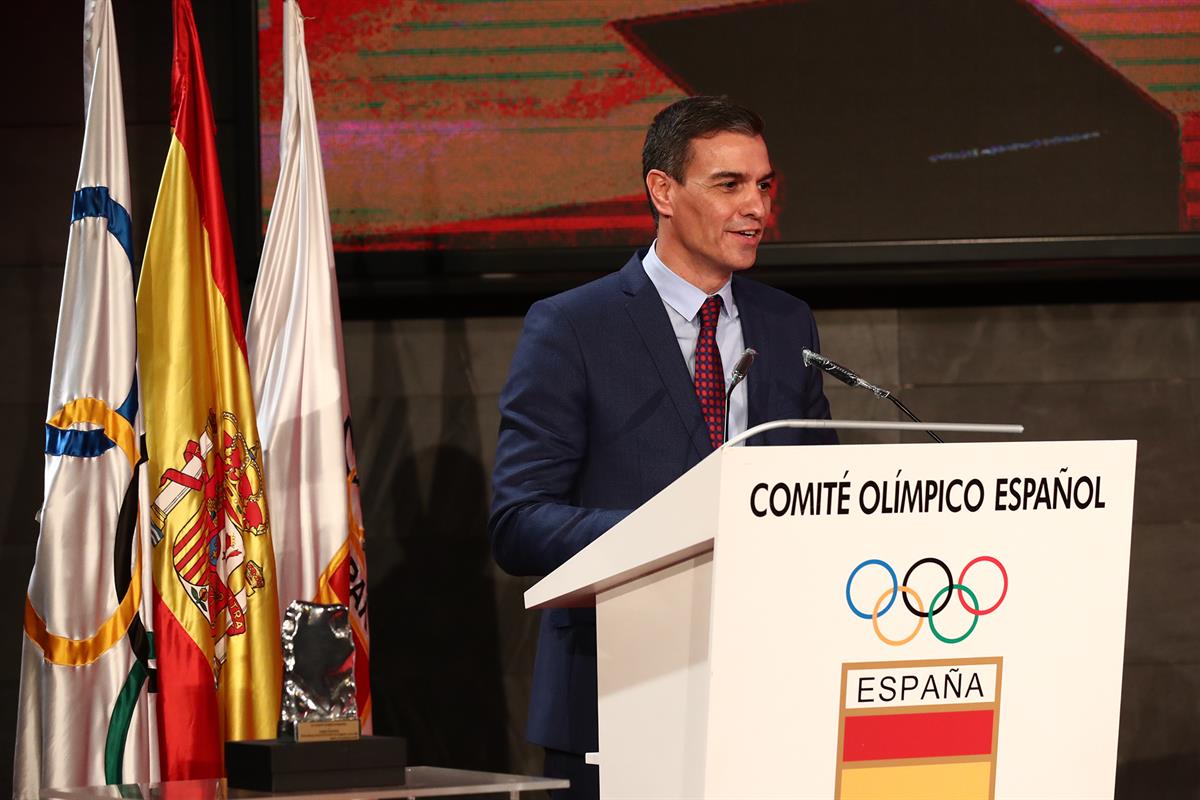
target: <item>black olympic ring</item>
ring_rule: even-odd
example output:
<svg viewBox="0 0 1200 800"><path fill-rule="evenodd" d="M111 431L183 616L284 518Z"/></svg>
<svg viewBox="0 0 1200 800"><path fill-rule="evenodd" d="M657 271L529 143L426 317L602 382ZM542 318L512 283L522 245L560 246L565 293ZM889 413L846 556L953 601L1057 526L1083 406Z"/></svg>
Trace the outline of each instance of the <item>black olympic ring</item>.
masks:
<svg viewBox="0 0 1200 800"><path fill-rule="evenodd" d="M931 563L940 566L946 575L948 589L940 605L924 613L913 607L907 593L901 593L902 600L907 609L915 616L920 617L935 616L939 613L948 605L950 597L953 592L954 580L951 570L946 563L935 557L927 557L921 559L913 564L906 573L902 582L903 586L910 586L909 580L914 571L920 566L926 563Z"/></svg>

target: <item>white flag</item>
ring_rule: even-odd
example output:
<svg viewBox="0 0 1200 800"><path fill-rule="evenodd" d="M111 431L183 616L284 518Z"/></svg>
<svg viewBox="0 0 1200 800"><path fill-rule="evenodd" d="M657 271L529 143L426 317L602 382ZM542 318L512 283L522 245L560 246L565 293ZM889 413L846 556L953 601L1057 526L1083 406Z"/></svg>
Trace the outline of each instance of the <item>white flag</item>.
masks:
<svg viewBox="0 0 1200 800"><path fill-rule="evenodd" d="M154 683L152 646L148 635L144 527L139 500L144 491L144 469L140 469L142 429L136 373L136 339L129 179L118 50L109 0L85 3L84 58L88 103L82 158L72 205L68 247L47 410L45 483L36 558L27 593L14 771L14 797L34 796L42 788L158 780L154 714L148 692Z"/></svg>
<svg viewBox="0 0 1200 800"><path fill-rule="evenodd" d="M281 612L294 600L347 604L355 639L358 706L364 732L370 732L369 637L363 531L346 380L340 312L325 183L304 40L304 22L296 3L286 0L283 19L284 92L280 141L280 174L269 219L247 332L248 353L276 552L277 585Z"/></svg>

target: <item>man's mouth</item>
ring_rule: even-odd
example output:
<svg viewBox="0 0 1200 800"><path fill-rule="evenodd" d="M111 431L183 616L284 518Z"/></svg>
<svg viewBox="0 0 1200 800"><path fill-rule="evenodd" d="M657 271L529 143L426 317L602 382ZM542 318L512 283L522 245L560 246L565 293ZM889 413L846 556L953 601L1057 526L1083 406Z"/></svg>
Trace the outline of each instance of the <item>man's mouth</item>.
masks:
<svg viewBox="0 0 1200 800"><path fill-rule="evenodd" d="M759 237L761 233L761 229L754 229L752 230L746 230L732 231L730 232L747 239L755 239Z"/></svg>

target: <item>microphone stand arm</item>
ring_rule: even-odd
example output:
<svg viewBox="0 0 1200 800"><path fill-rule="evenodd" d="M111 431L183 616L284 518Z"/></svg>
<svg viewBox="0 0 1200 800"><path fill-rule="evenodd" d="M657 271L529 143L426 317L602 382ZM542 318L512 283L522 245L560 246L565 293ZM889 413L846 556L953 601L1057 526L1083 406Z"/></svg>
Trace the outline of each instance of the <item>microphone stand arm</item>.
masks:
<svg viewBox="0 0 1200 800"><path fill-rule="evenodd" d="M894 405L910 419L916 423L925 424L914 414L893 394L889 392L886 396ZM944 444L944 440L931 430L925 428L925 432L936 442Z"/></svg>

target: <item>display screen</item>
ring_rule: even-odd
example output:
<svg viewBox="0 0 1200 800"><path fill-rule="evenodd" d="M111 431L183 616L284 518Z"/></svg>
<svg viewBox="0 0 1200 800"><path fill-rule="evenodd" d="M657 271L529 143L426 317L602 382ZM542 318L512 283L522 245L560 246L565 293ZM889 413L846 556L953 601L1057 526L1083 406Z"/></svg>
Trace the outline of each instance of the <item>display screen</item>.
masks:
<svg viewBox="0 0 1200 800"><path fill-rule="evenodd" d="M336 250L461 250L641 245L654 235L642 183L640 153L646 127L658 109L689 94L724 94L760 112L779 181L768 241L788 243L1173 234L1200 229L1200 5L1175 0L921 0L780 0L776 2L686 2L682 0L305 0L302 5ZM269 210L277 177L282 82L280 1L259 0L259 47L263 210Z"/></svg>

